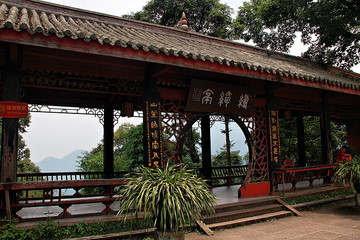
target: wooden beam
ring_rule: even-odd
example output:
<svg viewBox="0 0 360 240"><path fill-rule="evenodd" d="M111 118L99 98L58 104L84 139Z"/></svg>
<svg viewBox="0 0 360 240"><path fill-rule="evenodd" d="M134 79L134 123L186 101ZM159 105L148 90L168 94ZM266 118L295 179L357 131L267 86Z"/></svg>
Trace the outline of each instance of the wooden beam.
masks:
<svg viewBox="0 0 360 240"><path fill-rule="evenodd" d="M16 32L11 29L2 28L0 36L0 41L11 42L17 42L28 45L39 46L76 52L116 57L124 59L143 61L151 63L164 64L170 66L175 66L206 71L210 71L225 74L244 77L254 78L267 81L275 82L279 82L287 84L298 85L307 87L346 93L357 95L360 95L360 91L356 89L345 88L318 82L314 82L304 79L299 78L299 79L288 76L281 76L278 74L256 71L252 69L238 67L228 66L225 64L212 63L208 61L195 60L191 58L180 57L153 52L146 52L142 50L136 50L130 47L125 48L118 46L112 46L109 44L101 44L94 41L86 42L81 39L61 38L61 39L54 35L46 36L39 34L30 34L24 31L20 32Z"/></svg>

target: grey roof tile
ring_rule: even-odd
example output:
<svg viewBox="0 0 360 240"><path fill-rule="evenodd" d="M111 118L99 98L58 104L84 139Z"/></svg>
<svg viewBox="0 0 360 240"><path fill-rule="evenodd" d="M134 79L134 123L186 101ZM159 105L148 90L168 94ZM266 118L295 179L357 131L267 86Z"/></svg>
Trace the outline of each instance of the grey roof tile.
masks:
<svg viewBox="0 0 360 240"><path fill-rule="evenodd" d="M10 0L0 1L0 28L9 28L18 32L25 31L31 34L41 33L45 36L55 35L60 38L69 37L73 39L82 39L87 42L94 41L104 44L116 45L125 48L130 47L136 50L151 51L177 57L181 56L198 61L208 61L214 64L224 64L229 67L245 69L299 79L353 89L359 89L360 77L345 77L339 74L334 74L317 64L312 62L262 49L248 46L195 33L191 33L147 23L142 23L115 17L107 16L112 21L102 19L100 14L91 14L82 10L73 11L37 2L36 7L28 1ZM85 17L83 13L87 13Z"/></svg>

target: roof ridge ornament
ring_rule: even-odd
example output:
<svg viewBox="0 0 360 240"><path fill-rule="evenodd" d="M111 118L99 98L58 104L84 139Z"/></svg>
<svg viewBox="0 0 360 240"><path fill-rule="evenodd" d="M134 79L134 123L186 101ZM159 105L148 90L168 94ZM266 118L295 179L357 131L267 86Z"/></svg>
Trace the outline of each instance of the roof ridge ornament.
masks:
<svg viewBox="0 0 360 240"><path fill-rule="evenodd" d="M184 11L182 14L181 20L174 26L174 27L178 28L182 30L187 31L192 30L188 27L187 23L187 19Z"/></svg>

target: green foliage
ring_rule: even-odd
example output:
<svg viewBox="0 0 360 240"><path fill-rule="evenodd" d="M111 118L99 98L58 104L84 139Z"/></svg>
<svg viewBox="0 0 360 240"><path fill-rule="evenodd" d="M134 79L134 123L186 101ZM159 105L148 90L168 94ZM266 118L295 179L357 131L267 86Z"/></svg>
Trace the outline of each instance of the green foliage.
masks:
<svg viewBox="0 0 360 240"><path fill-rule="evenodd" d="M145 5L141 11L123 16L125 17L150 22L168 26L175 26L181 19L182 13L185 12L187 18L188 26L195 31L201 33L213 36L225 38L231 22L231 14L232 10L228 5L219 3L219 0L200 0L202 1L194 0L151 0Z"/></svg>
<svg viewBox="0 0 360 240"><path fill-rule="evenodd" d="M76 238L88 236L92 236L108 234L122 232L130 231L131 229L135 230L149 228L150 226L148 222L141 220L136 219L130 223L117 222L85 223L71 224L67 226L62 227L57 223L50 219L46 220L48 221L39 224L33 229L24 229L18 228L15 224L7 222L4 226L1 227L0 240L48 240L61 239Z"/></svg>
<svg viewBox="0 0 360 240"><path fill-rule="evenodd" d="M114 171L133 170L143 164L143 145L142 141L143 137L143 128L142 124L135 126L129 123L124 123L115 131L114 136ZM103 155L104 147L102 141L98 146L94 148L89 152L84 152L82 156L79 158L78 165L78 170L83 171L103 171Z"/></svg>
<svg viewBox="0 0 360 240"><path fill-rule="evenodd" d="M303 118L304 124L305 150L306 158L308 160L317 161L321 161L321 140L320 121L319 117L313 116L306 116ZM297 135L296 119L292 118L291 120L279 119L281 150L282 156L290 155L291 159L296 160L298 156ZM330 122L331 134L331 145L333 148L333 154L335 157L337 153L341 146L346 144L346 125L338 124L334 122Z"/></svg>
<svg viewBox="0 0 360 240"><path fill-rule="evenodd" d="M228 166L227 160L226 145L224 145L216 154L212 156L212 166L216 167L217 166ZM232 151L230 152L231 162L230 166L242 165L244 164L243 159L243 158L240 154L240 150L235 150L237 151ZM231 145L234 145L232 142Z"/></svg>
<svg viewBox="0 0 360 240"><path fill-rule="evenodd" d="M346 196L354 194L354 191L352 190L347 190L343 191L334 191L326 193L319 194L315 194L303 196L295 197L291 198L287 198L281 199L284 201L288 204L290 205L294 205L302 203L315 201L332 198L339 196Z"/></svg>
<svg viewBox="0 0 360 240"><path fill-rule="evenodd" d="M347 162L341 163L335 168L335 172L333 176L333 181L343 183L347 180L348 181L354 186L354 183L359 184L360 182L360 155L355 155L352 160Z"/></svg>
<svg viewBox="0 0 360 240"><path fill-rule="evenodd" d="M153 219L153 223L158 229L163 231L170 230L178 230L180 226L184 225L190 220L200 219L200 216L214 214L215 196L209 190L204 180L201 179L190 171L178 165L167 165L165 169L141 167L140 172L129 175L127 184L120 189L119 195L124 196L120 201L120 208L118 215L124 214L124 221L126 221L126 217L130 215L132 217L136 216L140 212L144 212L144 219Z"/></svg>
<svg viewBox="0 0 360 240"><path fill-rule="evenodd" d="M201 154L198 151L198 149L201 149L200 133L197 130L197 128L194 128L189 131L186 134L183 146L182 160L184 164L185 164L190 168L195 168L199 167L200 162L201 158Z"/></svg>
<svg viewBox="0 0 360 240"><path fill-rule="evenodd" d="M143 164L143 124L140 124L135 127L131 128L125 136L126 140L123 145L123 165L125 165L127 169L128 170L132 170L136 169Z"/></svg>
<svg viewBox="0 0 360 240"><path fill-rule="evenodd" d="M301 33L301 41L310 47L302 56L318 62L337 66L341 68L349 69L360 62L360 20L359 16L360 8L359 0L324 0L320 1L306 0L253 0L249 2L245 2L243 6L239 8L238 16L232 25L232 38L240 38L246 41L252 40L257 46L283 52L288 52L294 41L297 32Z"/></svg>

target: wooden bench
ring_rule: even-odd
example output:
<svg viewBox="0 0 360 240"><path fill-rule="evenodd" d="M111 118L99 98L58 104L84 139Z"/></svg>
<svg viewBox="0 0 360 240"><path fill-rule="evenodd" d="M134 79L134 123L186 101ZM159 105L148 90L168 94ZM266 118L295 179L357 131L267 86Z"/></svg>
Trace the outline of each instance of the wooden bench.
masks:
<svg viewBox="0 0 360 240"><path fill-rule="evenodd" d="M68 212L68 208L75 204L98 203L102 203L106 206L102 213L105 214L113 212L110 206L118 197L114 192L115 187L125 184L125 179L90 179L88 180L56 181L17 182L15 183L0 184L0 191L10 192L11 195L16 197L5 207L9 210L9 208L13 209L17 212L24 208L46 206L59 206L63 211L56 217L62 217L62 218L71 216L71 212ZM88 195L82 195L80 190L86 187L101 187L106 190L104 194ZM33 190L42 191L42 197L34 198L29 197L29 191L35 191ZM72 195L62 196L61 191L63 189L74 189L75 193ZM21 196L24 191L25 193L25 197ZM57 195L56 195L54 190L58 190ZM22 218L17 215L20 220Z"/></svg>
<svg viewBox="0 0 360 240"><path fill-rule="evenodd" d="M309 181L309 187L313 189L313 181L316 179L324 179L332 176L332 170L338 165L335 164L331 165L322 165L306 167L296 167L292 168L276 169L274 172L274 182L275 192L279 183L283 185L283 193L284 191L285 183L291 183L292 185L291 190L295 191L297 182L302 181Z"/></svg>

